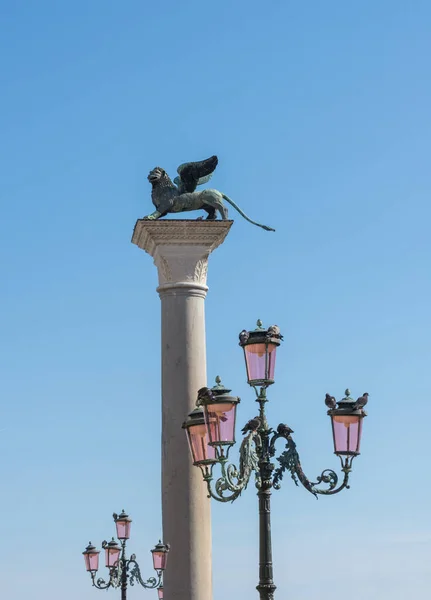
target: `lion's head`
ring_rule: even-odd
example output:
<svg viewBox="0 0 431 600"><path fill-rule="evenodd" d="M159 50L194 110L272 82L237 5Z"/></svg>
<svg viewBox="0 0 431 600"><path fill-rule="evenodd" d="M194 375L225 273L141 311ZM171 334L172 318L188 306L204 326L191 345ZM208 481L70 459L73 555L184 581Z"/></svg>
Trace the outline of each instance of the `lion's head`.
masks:
<svg viewBox="0 0 431 600"><path fill-rule="evenodd" d="M169 178L165 170L160 167L155 167L154 169L149 172L148 178L149 182L154 185L155 184L160 181L165 179L169 179Z"/></svg>

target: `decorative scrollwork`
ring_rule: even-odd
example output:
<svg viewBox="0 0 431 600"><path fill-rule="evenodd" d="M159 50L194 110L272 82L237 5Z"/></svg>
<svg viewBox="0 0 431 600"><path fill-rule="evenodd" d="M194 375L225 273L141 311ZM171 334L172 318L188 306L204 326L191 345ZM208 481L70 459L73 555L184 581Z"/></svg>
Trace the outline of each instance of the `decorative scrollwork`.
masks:
<svg viewBox="0 0 431 600"><path fill-rule="evenodd" d="M338 481L338 476L333 470L329 469L325 469L321 474L321 475L317 477L317 481L311 484L315 486L319 485L320 483L329 484L329 491L334 489L337 485Z"/></svg>
<svg viewBox="0 0 431 600"><path fill-rule="evenodd" d="M144 581L141 575L140 569L138 564L135 559L131 558L128 562L127 566L129 574L129 582L132 587L136 583L138 583L145 588L149 589L153 589L159 587L161 582L162 573L158 571L158 579L154 577L150 577L148 580Z"/></svg>
<svg viewBox="0 0 431 600"><path fill-rule="evenodd" d="M93 585L99 589L107 589L113 585L111 582L112 581L106 582L102 578L98 578L97 581L94 581L93 579Z"/></svg>
<svg viewBox="0 0 431 600"><path fill-rule="evenodd" d="M331 495L349 487L348 483L353 457L341 458L341 467L344 474L343 480L339 486L339 476L332 469L326 469L317 477L315 482L310 481L303 471L296 445L292 437L293 430L286 425L280 424L275 432L264 423L258 430L249 431L241 443L239 469L233 464L228 464L227 454L218 454L218 462L221 468L221 475L212 487L214 465L201 467L208 491L208 496L222 502L235 501L247 487L254 470L255 476L255 484L258 489L273 487L279 490L285 472L289 471L292 479L296 485L300 483L317 498L320 495ZM277 459L279 466L273 472L274 466L270 459L275 456L275 442L281 438L285 441L285 449ZM328 487L321 488L319 484L323 484Z"/></svg>
<svg viewBox="0 0 431 600"><path fill-rule="evenodd" d="M127 579L131 586L135 585L137 583L145 588L150 589L158 588L161 584L162 580L162 571L157 571L158 577L150 577L148 580L144 581L141 575L140 568L136 561L136 557L133 553L130 559L123 562L121 560L117 567L111 568L109 574L109 581L107 582L102 578L95 579L95 573L92 574L93 585L99 589L103 590L111 587L116 588L120 587L122 584L122 579L124 575L124 568L127 572Z"/></svg>
<svg viewBox="0 0 431 600"><path fill-rule="evenodd" d="M110 569L109 574L109 581L107 582L102 578L95 579L95 573L91 573L93 585L99 589L107 589L110 587L118 588L121 584L122 567L119 564L118 567L114 567Z"/></svg>
<svg viewBox="0 0 431 600"><path fill-rule="evenodd" d="M260 488L260 482L259 453L262 443L260 435L255 431L251 431L243 440L240 449L240 479L244 480L243 489L246 489L252 473L254 470L255 476L256 487Z"/></svg>
<svg viewBox="0 0 431 600"><path fill-rule="evenodd" d="M273 480L273 487L276 489L280 489L281 485L280 483L286 470L290 471L291 477L295 484L298 485L298 479L308 491L317 497L317 493L313 485L305 475L302 469L298 453L296 449L296 445L290 434L286 436L278 434L275 434L270 445L272 455L275 453L275 441L282 436L286 441L286 450L276 459L281 465L275 470Z"/></svg>
<svg viewBox="0 0 431 600"><path fill-rule="evenodd" d="M255 474L256 487L260 487L261 482L259 464L259 459L256 447L261 443L259 434L255 431L251 431L242 441L240 449L240 456L239 469L233 464L227 464L227 457L219 457L219 462L221 466L221 476L216 480L213 491L211 487L212 475L212 470L204 472L204 480L206 481L208 490L208 496L222 502L234 501L248 485L253 471ZM229 496L226 492L232 492Z"/></svg>
<svg viewBox="0 0 431 600"><path fill-rule="evenodd" d="M311 493L317 498L318 494L323 495L329 495L337 493L344 488L349 489L348 480L351 469L351 459L347 458L345 460L341 459L341 463L344 474L344 478L342 484L337 487L339 479L337 474L333 470L329 469L324 470L317 478L316 482L311 482L306 476L303 471L298 453L296 449L296 444L290 435L285 435L275 434L270 445L271 456L275 455L275 441L282 436L286 439L286 450L276 459L281 465L274 471L273 485L275 489L280 489L281 485L280 483L286 470L290 471L291 477L297 486L299 482ZM321 483L329 485L327 489L323 489L316 487Z"/></svg>
<svg viewBox="0 0 431 600"><path fill-rule="evenodd" d="M351 470L352 461L354 457L347 457L343 460L340 456L341 468L344 474L342 483L337 487L339 479L338 475L333 470L327 469L322 472L315 483L312 484L317 493L323 495L332 495L337 493L344 489L349 489L349 477ZM321 483L329 484L328 489L322 489L315 487Z"/></svg>

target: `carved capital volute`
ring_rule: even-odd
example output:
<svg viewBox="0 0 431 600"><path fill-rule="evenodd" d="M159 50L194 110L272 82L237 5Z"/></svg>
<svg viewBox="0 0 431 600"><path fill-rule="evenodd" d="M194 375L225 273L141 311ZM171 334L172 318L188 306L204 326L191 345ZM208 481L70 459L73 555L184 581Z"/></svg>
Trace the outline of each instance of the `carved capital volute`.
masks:
<svg viewBox="0 0 431 600"><path fill-rule="evenodd" d="M159 281L159 286L181 284L194 283L202 286L206 286L207 271L209 252L208 248L204 246L190 246L171 244L167 245L163 244L156 247L154 253L154 262L158 269Z"/></svg>
<svg viewBox="0 0 431 600"><path fill-rule="evenodd" d="M190 293L193 289L197 295L205 295L207 290L206 281L209 254L223 242L232 224L232 221L162 220L157 221L137 220L132 238L132 242L151 255L158 270L159 280L159 286L158 290L160 294L167 293Z"/></svg>

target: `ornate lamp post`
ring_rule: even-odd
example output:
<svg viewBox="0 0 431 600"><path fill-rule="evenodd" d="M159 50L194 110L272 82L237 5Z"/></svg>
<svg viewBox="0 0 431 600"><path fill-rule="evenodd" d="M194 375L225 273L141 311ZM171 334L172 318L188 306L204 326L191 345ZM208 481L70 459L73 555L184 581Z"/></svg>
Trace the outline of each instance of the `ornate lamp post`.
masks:
<svg viewBox="0 0 431 600"><path fill-rule="evenodd" d="M167 557L170 545L160 542L151 550L153 558L153 565L158 577L152 577L144 581L141 575L140 568L136 560L136 556L132 554L130 558L126 558L126 543L130 536L131 518L123 511L119 516L114 512L113 517L116 524L117 535L120 545L113 539L109 542L103 541L102 546L105 551L105 563L109 570L109 578L107 582L101 578L95 579L99 566L99 552L90 542L83 554L85 562L86 570L90 573L93 585L99 589L117 588L121 587L121 600L127 600L127 590L128 584L133 585L137 583L148 589L157 589L159 600L163 600L163 573L166 567Z"/></svg>
<svg viewBox="0 0 431 600"><path fill-rule="evenodd" d="M363 418L367 415L363 409L368 400L368 393L354 401L347 389L345 398L338 402L327 393L325 400L332 425L335 454L340 457L343 480L339 483L337 474L328 468L313 482L308 479L302 469L295 443L292 438L293 429L280 423L275 431L268 425L265 406L268 401L266 389L274 383L276 352L283 338L277 325L264 329L258 320L257 330L240 332L240 344L244 351L248 384L256 391L256 400L259 405L259 415L249 421L242 429L244 436L240 448L239 468L229 462L229 450L235 443L236 408L241 399L229 395L230 391L223 386L218 376L214 388L203 388L198 392L197 407L189 416L183 426L186 430L194 466L200 467L208 489L208 496L222 502L235 501L248 484L253 472L259 501L260 539L260 559L258 592L261 600L273 600L276 588L273 578L270 507L272 488L279 489L285 472L289 471L296 485L300 483L317 498L318 494L331 495L349 487L348 482L353 460L359 453ZM286 449L277 457L278 467L274 461L276 443L282 437ZM220 465L222 475L213 483L213 471L216 464ZM324 489L317 486L324 483Z"/></svg>

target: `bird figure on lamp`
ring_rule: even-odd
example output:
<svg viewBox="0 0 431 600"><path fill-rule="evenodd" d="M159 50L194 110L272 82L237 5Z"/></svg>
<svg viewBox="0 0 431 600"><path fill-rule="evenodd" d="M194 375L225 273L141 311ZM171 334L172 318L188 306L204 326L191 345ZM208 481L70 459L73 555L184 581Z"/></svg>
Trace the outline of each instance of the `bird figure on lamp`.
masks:
<svg viewBox="0 0 431 600"><path fill-rule="evenodd" d="M364 393L363 395L358 398L353 406L353 409L356 410L360 410L364 408L368 401L368 397L369 395L368 393Z"/></svg>
<svg viewBox="0 0 431 600"><path fill-rule="evenodd" d="M327 407L331 410L336 408L336 404L337 404L335 397L331 396L329 395L331 394L326 393L325 398L325 403Z"/></svg>
<svg viewBox="0 0 431 600"><path fill-rule="evenodd" d="M242 330L239 335L240 344L245 345L248 340L250 336L249 332L245 330Z"/></svg>
<svg viewBox="0 0 431 600"><path fill-rule="evenodd" d="M278 339L282 341L284 336L280 333L280 329L277 325L273 325L268 328L267 333L267 337L270 338L274 338Z"/></svg>
<svg viewBox="0 0 431 600"><path fill-rule="evenodd" d="M244 426L241 431L244 435L248 432L252 432L256 431L261 427L262 423L262 422L259 416L256 416L256 417L247 422L245 426Z"/></svg>
<svg viewBox="0 0 431 600"><path fill-rule="evenodd" d="M210 401L214 400L214 394L212 390L207 387L203 387L198 390L197 397L197 401L196 405L199 406L204 402L209 400Z"/></svg>
<svg viewBox="0 0 431 600"><path fill-rule="evenodd" d="M280 423L277 428L277 433L282 436L288 436L295 432L287 425L282 423Z"/></svg>

